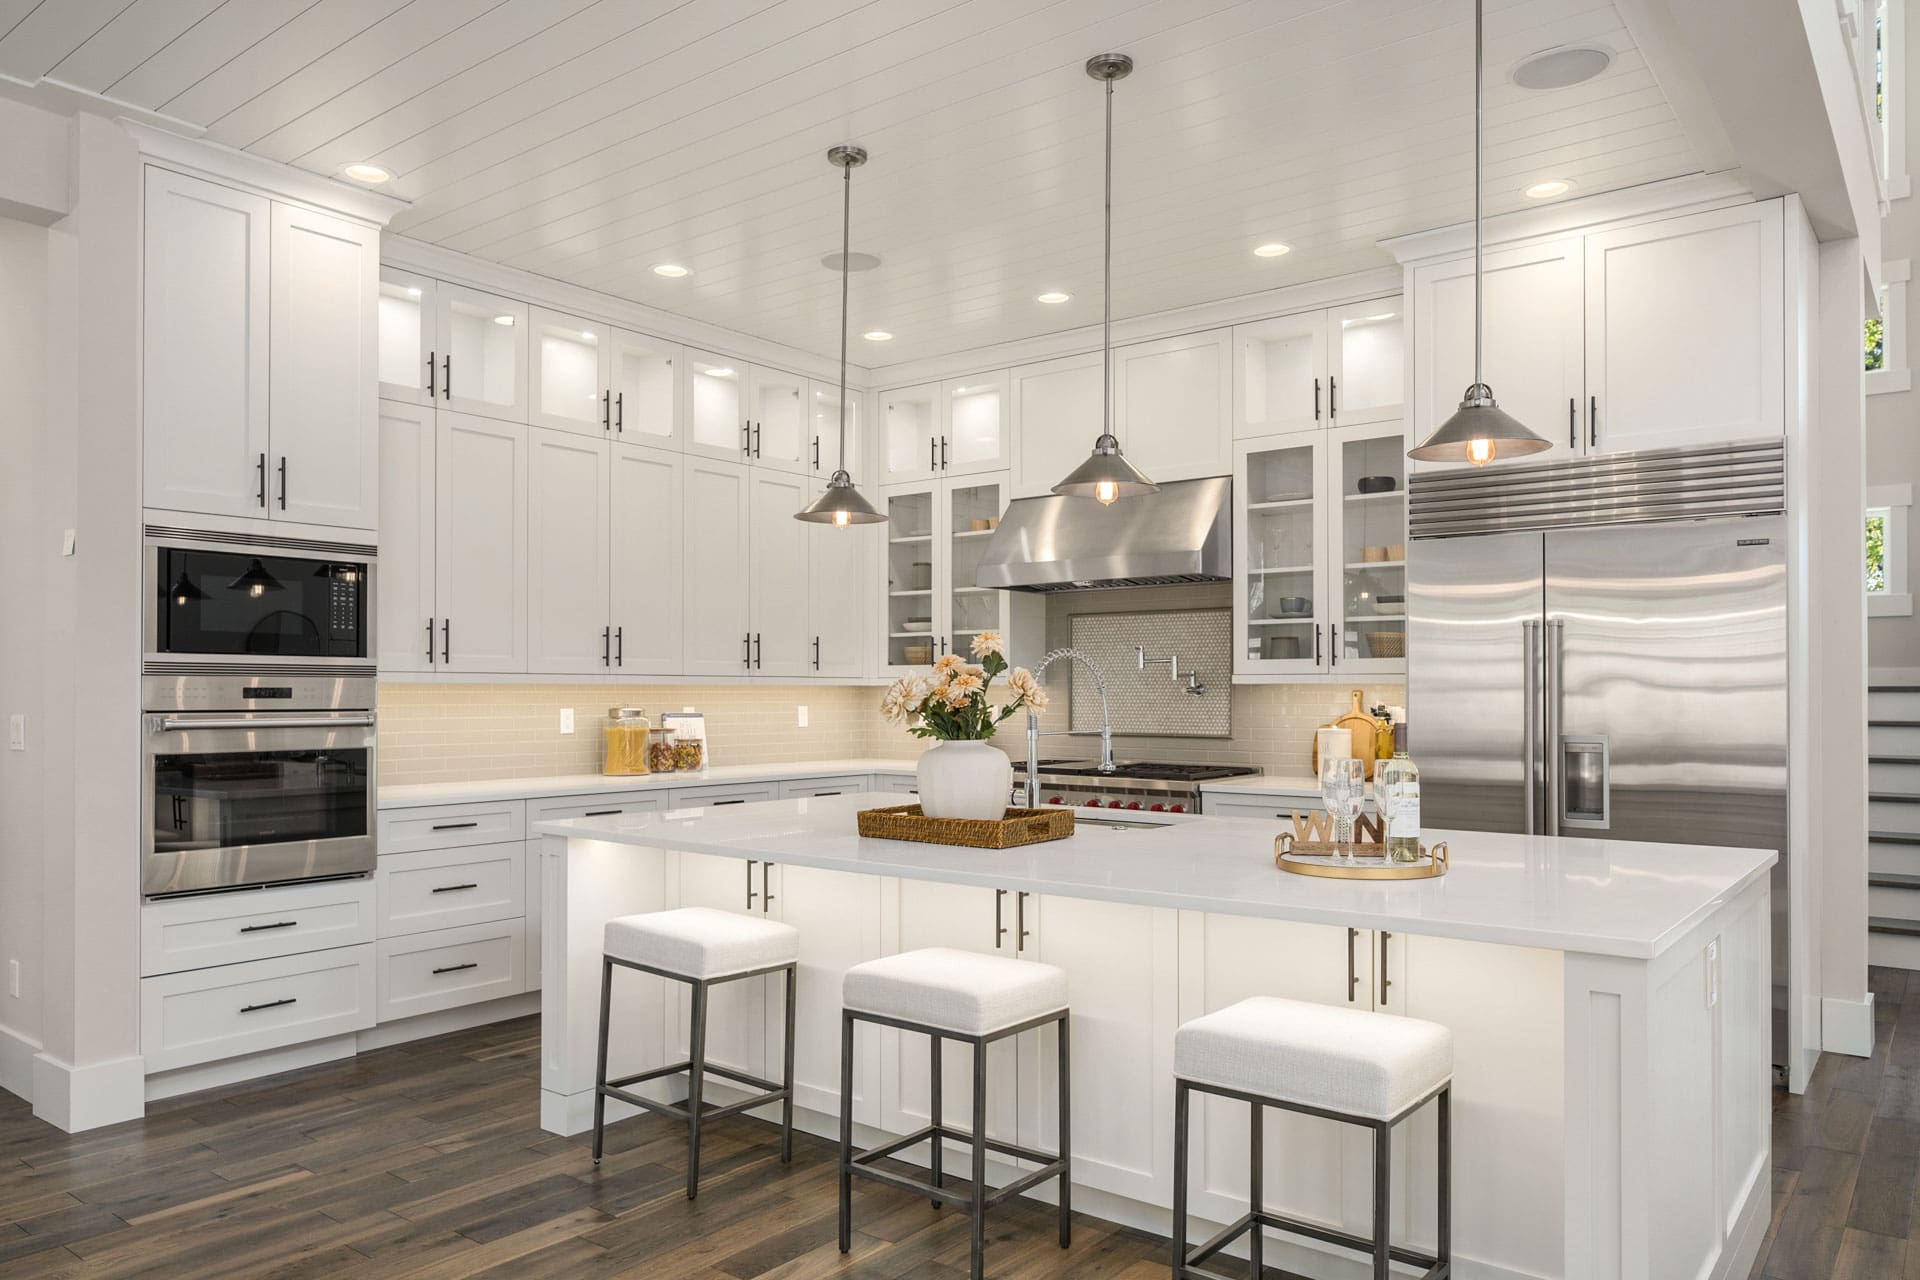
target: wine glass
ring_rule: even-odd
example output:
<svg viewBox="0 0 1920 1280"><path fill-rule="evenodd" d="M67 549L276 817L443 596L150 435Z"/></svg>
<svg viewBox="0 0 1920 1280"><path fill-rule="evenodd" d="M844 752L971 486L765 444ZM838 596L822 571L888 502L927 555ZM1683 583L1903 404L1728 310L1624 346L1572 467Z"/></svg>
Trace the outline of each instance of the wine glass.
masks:
<svg viewBox="0 0 1920 1280"><path fill-rule="evenodd" d="M1319 784L1323 808L1335 825L1334 838L1337 847L1341 842L1340 834L1346 820L1346 793L1349 775L1347 765L1359 763L1349 758L1323 755L1320 761Z"/></svg>
<svg viewBox="0 0 1920 1280"><path fill-rule="evenodd" d="M1347 767L1346 785L1343 790L1344 815L1344 829L1346 833L1349 863L1357 857L1355 825L1363 809L1365 790L1365 777L1364 762L1357 758L1349 758L1343 762Z"/></svg>

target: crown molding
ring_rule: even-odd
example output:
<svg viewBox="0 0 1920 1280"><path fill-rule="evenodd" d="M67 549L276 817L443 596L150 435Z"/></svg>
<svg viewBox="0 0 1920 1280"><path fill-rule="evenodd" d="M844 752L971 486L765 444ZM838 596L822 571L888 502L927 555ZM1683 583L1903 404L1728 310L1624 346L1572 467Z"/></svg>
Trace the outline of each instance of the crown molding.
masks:
<svg viewBox="0 0 1920 1280"><path fill-rule="evenodd" d="M136 122L185 137L199 137L205 133L205 129L188 121L46 77L32 82L0 72L0 96L66 116L86 113Z"/></svg>
<svg viewBox="0 0 1920 1280"><path fill-rule="evenodd" d="M230 185L237 185L278 200L307 204L325 212L347 216L379 229L408 205L406 201L295 168L203 139L189 138L124 117L117 122L131 136L143 157L161 164Z"/></svg>
<svg viewBox="0 0 1920 1280"><path fill-rule="evenodd" d="M1658 216L1667 217L1754 202L1752 192L1733 170L1719 173L1690 175L1548 204L1485 219L1485 243L1506 246L1551 239ZM1409 266L1471 252L1474 240L1474 224L1467 222L1384 240L1379 243L1401 263Z"/></svg>
<svg viewBox="0 0 1920 1280"><path fill-rule="evenodd" d="M1113 321L1113 343L1119 346L1253 322L1300 312L1399 295L1403 288L1403 273L1399 267L1382 267L1359 273L1297 284L1181 308ZM871 369L875 389L891 389L1102 350L1102 328L1097 324Z"/></svg>
<svg viewBox="0 0 1920 1280"><path fill-rule="evenodd" d="M403 236L383 234L380 253L383 264L448 282L499 294L572 315L605 322L670 341L829 382L838 382L838 358L813 353L567 282L490 261ZM864 392L872 386L870 369L848 364L848 387Z"/></svg>

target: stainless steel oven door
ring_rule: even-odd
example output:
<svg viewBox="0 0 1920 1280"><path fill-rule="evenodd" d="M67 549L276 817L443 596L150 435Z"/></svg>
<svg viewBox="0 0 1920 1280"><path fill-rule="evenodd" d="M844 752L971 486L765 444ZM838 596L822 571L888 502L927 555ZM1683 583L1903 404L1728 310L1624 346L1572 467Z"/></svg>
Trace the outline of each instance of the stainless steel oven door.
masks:
<svg viewBox="0 0 1920 1280"><path fill-rule="evenodd" d="M149 896L370 872L375 869L375 717L371 711L293 713L169 713L144 716L142 893Z"/></svg>

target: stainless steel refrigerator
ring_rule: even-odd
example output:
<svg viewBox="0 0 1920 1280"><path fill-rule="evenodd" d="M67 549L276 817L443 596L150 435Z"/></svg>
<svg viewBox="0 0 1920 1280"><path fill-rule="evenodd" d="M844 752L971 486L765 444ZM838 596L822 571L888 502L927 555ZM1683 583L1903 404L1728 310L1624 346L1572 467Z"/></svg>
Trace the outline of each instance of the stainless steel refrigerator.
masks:
<svg viewBox="0 0 1920 1280"><path fill-rule="evenodd" d="M1647 452L1562 463L1416 476L1411 489L1408 570L1408 715L1413 754L1422 772L1423 822L1430 827L1776 849L1782 856L1773 869L1774 1062L1784 1064L1787 954L1787 550L1783 445L1772 444Z"/></svg>

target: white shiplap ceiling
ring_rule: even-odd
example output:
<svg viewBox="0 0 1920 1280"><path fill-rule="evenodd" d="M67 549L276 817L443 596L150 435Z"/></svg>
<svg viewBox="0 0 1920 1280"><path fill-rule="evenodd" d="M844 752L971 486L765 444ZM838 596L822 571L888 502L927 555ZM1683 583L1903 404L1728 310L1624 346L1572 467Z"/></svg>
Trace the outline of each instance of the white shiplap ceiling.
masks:
<svg viewBox="0 0 1920 1280"><path fill-rule="evenodd" d="M411 202L392 231L820 353L837 344L838 279L819 260L839 246L839 182L825 149L852 139L873 154L854 179L854 245L885 260L854 283L853 329L896 333L884 347L854 339L856 362L876 366L1083 325L1099 317L1101 89L1080 70L1087 55L1112 49L1133 54L1138 69L1117 87L1115 315L1145 314L1386 264L1377 240L1471 216L1471 0L302 0L0 0L0 75L31 85L44 78L187 123L214 140L321 174L369 160L398 175L382 189ZM1703 166L1610 0L1489 0L1488 212L1524 206L1523 187L1545 178L1571 179L1579 196L1693 172ZM1572 89L1530 94L1507 81L1508 68L1532 52L1574 42L1602 44L1616 55L1605 75ZM648 270L662 260L687 264L692 275L666 281ZM1249 249L1277 239L1294 250L1260 260ZM1061 307L1033 301L1048 288L1075 294Z"/></svg>

